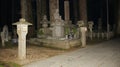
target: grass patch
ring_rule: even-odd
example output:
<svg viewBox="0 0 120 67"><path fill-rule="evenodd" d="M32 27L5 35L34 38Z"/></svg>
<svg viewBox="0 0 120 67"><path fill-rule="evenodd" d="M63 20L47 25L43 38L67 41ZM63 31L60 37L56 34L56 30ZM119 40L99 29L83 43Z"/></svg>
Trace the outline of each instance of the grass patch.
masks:
<svg viewBox="0 0 120 67"><path fill-rule="evenodd" d="M6 62L0 61L0 67L21 67L21 65L11 62Z"/></svg>
<svg viewBox="0 0 120 67"><path fill-rule="evenodd" d="M3 47L2 46L1 41L0 44L0 48L9 48L17 47L18 46L17 43L12 43L12 41L7 41L9 42L5 42L5 46Z"/></svg>

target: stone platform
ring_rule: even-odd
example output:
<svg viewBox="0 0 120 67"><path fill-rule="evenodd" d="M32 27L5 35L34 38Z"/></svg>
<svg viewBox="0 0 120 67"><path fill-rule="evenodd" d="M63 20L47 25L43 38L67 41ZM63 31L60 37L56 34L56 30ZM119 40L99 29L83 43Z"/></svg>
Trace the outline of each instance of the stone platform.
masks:
<svg viewBox="0 0 120 67"><path fill-rule="evenodd" d="M80 40L79 39L69 40L62 40L48 39L44 39L34 38L36 39L31 39L30 38L29 43L32 43L40 45L47 47L49 47L61 49L69 49L76 46L80 46L81 44Z"/></svg>

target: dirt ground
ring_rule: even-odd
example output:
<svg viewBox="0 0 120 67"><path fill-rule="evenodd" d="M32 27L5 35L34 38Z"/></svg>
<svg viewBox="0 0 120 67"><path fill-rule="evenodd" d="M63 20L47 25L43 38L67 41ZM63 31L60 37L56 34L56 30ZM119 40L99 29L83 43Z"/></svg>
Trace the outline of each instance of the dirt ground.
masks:
<svg viewBox="0 0 120 67"><path fill-rule="evenodd" d="M18 45L17 44L13 44L8 42L6 45L6 47L2 48L0 43L0 61L11 62L17 63L21 65L27 64L32 62L35 61L39 60L43 60L47 58L53 57L53 56L61 54L72 51L78 49L80 49L80 47L75 47L71 49L67 50L63 50L52 48L43 47L39 45L33 45L35 44L30 45L32 44L27 44L27 59L20 61L22 60L18 60L18 55L17 57L18 53ZM88 45L97 43L101 42L101 40L99 41L95 41L97 40L93 41L95 40L89 42L88 40L87 44L90 44Z"/></svg>
<svg viewBox="0 0 120 67"><path fill-rule="evenodd" d="M72 50L77 49L75 48L74 48L70 50L63 50L50 48L33 45L29 45L31 46L27 46L27 59L20 61L22 60L18 60L17 56L18 58L17 54L18 56L18 50L17 46L14 47L0 48L0 61L10 62L14 62L19 64L22 65L30 63L34 61L41 60L43 60L50 57L61 54L67 52L71 51Z"/></svg>

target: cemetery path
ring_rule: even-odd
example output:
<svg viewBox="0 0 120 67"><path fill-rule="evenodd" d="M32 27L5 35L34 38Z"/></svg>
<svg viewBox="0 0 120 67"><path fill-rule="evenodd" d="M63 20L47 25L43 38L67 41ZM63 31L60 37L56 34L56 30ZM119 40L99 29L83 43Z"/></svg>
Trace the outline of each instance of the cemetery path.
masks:
<svg viewBox="0 0 120 67"><path fill-rule="evenodd" d="M66 53L62 55L55 56L42 61L38 61L22 66L25 67L120 67L120 38L118 39L116 39L112 40L97 44L93 46L88 46L85 48L80 49L67 53Z"/></svg>

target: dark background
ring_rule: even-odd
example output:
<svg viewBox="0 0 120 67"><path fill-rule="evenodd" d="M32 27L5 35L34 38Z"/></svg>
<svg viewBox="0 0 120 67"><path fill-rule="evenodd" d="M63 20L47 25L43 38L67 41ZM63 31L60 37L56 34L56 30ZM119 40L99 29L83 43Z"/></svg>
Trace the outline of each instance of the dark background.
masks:
<svg viewBox="0 0 120 67"><path fill-rule="evenodd" d="M1 1L0 4L0 10L1 8L0 13L0 27L1 29L4 25L8 25L10 29L12 27L12 23L13 23L19 20L20 16L21 16L20 11L20 0L0 0ZM107 19L106 21L107 16L106 1L107 0L87 0L87 5L88 21L89 21L93 20L97 26L98 18L102 17L100 18L102 18L103 26L106 26ZM114 23L114 19L115 21L114 15L115 11L114 11L116 7L115 8L116 3L117 5L116 0L109 0L109 22L112 26ZM74 17L75 19L73 12L74 12L73 9L74 9L73 6L73 1L75 0L70 0L70 18L73 22L74 21ZM61 13L63 20L64 18L64 0L60 0L60 15ZM35 4L36 6L35 0L33 0L34 14L36 14L35 8L36 10ZM76 4L78 3L77 0L76 0ZM48 2L47 5L48 6L49 6ZM49 13L47 13L48 15L49 17ZM79 7L78 5L77 7ZM49 10L48 8L47 10Z"/></svg>

